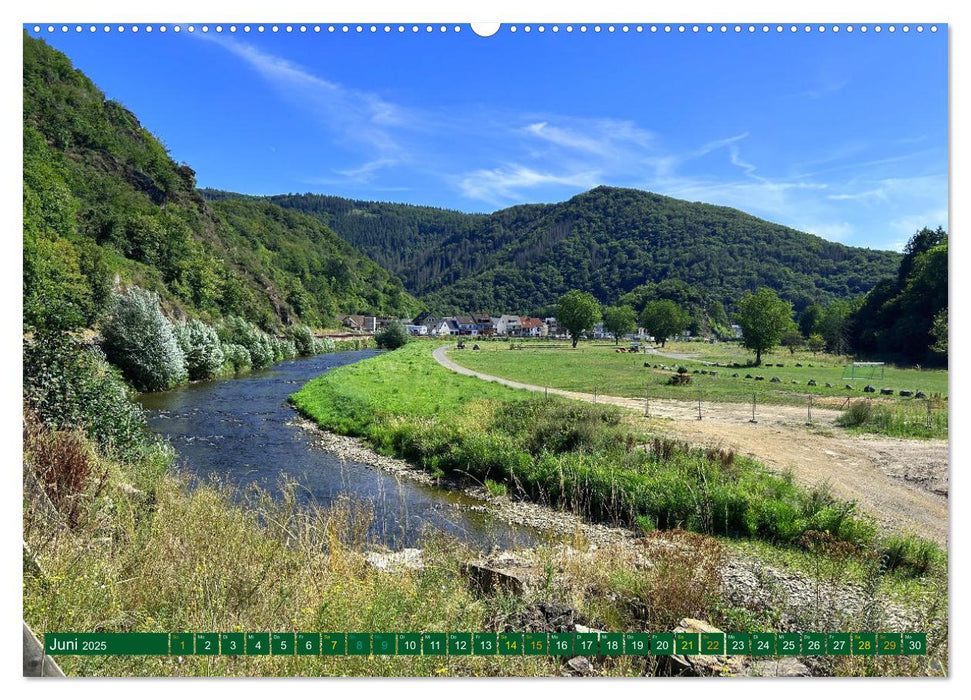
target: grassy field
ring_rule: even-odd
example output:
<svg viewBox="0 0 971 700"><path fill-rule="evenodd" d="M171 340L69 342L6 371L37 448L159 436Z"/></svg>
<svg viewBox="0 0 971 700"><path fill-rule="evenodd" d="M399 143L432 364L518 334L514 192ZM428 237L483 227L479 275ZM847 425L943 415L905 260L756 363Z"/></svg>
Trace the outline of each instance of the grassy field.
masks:
<svg viewBox="0 0 971 700"><path fill-rule="evenodd" d="M669 343L662 352L699 355L689 359L677 359L642 353L631 354L617 353L614 345L603 342L583 342L575 350L560 342L531 342L485 341L479 343L481 351L451 349L449 354L455 361L474 370L523 382L560 389L629 397L643 397L647 386L652 397L695 400L700 392L705 400L748 402L756 391L760 402L804 405L810 393L822 403L840 407L848 397L857 398L871 396L863 391L865 385L895 389L893 398L876 394L877 399L907 404L918 400L899 397L899 390L922 391L928 396L947 397L947 371L885 366L884 376L849 378L846 368L851 359L820 354L777 352L765 356L761 367L745 366L755 359L736 343ZM693 374L689 385L671 386L668 381L680 365ZM738 363L742 367L717 367L707 363ZM780 383L772 383L772 377L779 377ZM809 386L809 380L815 380L816 386ZM700 370L717 374L700 374Z"/></svg>
<svg viewBox="0 0 971 700"><path fill-rule="evenodd" d="M413 343L400 350L332 371L310 382L290 399L297 408L326 429L367 438L379 451L407 458L435 475L452 474L505 486L512 495L567 509L584 516L648 528L684 528L708 534L753 537L776 543L795 543L807 530L826 530L846 540L868 545L874 543L874 527L851 506L821 492L802 489L786 476L773 474L752 460L725 450L702 450L641 432L621 420L618 410L536 395L456 374L438 365L430 355L436 343Z"/></svg>

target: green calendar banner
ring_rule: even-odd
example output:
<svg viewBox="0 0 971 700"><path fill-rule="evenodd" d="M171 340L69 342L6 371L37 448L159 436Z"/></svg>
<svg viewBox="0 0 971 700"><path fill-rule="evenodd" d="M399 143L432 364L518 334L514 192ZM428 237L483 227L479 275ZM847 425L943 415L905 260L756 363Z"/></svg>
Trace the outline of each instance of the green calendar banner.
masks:
<svg viewBox="0 0 971 700"><path fill-rule="evenodd" d="M801 639L802 635L798 633L779 633L776 637L776 654L783 656L798 656L801 651Z"/></svg>
<svg viewBox="0 0 971 700"><path fill-rule="evenodd" d="M296 642L296 635L292 633L273 633L270 640L271 644L271 652L273 656L291 656L295 654Z"/></svg>
<svg viewBox="0 0 971 700"><path fill-rule="evenodd" d="M397 651L398 655L420 655L422 651L422 638L421 634L415 633L401 633L397 635Z"/></svg>
<svg viewBox="0 0 971 700"><path fill-rule="evenodd" d="M245 635L242 633L222 633L220 636L220 653L223 655L243 655L245 648Z"/></svg>
<svg viewBox="0 0 971 700"><path fill-rule="evenodd" d="M493 656L498 653L498 638L496 633L473 633L473 647L475 655L488 655Z"/></svg>
<svg viewBox="0 0 971 700"><path fill-rule="evenodd" d="M321 637L320 633L297 633L296 648L298 655L306 655L315 656L321 654Z"/></svg>
<svg viewBox="0 0 971 700"><path fill-rule="evenodd" d="M396 635L392 633L377 633L372 635L372 641L371 646L373 655L378 656L383 656L396 655Z"/></svg>
<svg viewBox="0 0 971 700"><path fill-rule="evenodd" d="M922 632L760 632L748 633L594 632L574 633L464 632L392 633L337 632L129 633L54 633L44 634L45 652L53 656L72 655L156 655L160 656L219 655L253 655L278 657L427 655L432 656L585 656L710 655L793 656L852 655L856 656L897 655L914 656L927 654L927 634Z"/></svg>
<svg viewBox="0 0 971 700"><path fill-rule="evenodd" d="M245 638L246 645L245 652L246 655L270 655L270 633L246 633Z"/></svg>
<svg viewBox="0 0 971 700"><path fill-rule="evenodd" d="M165 633L66 633L52 632L44 635L45 654L53 655L169 655L169 634Z"/></svg>
<svg viewBox="0 0 971 700"><path fill-rule="evenodd" d="M219 655L219 635L214 633L197 633L195 636L195 650L197 655Z"/></svg>
<svg viewBox="0 0 971 700"><path fill-rule="evenodd" d="M190 633L172 633L170 636L170 655L195 655L195 635Z"/></svg>

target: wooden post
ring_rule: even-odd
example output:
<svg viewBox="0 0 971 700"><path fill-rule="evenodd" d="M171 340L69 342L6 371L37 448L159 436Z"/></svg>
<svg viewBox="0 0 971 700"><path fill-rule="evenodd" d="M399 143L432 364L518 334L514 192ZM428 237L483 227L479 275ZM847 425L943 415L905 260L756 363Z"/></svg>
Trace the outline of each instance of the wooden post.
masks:
<svg viewBox="0 0 971 700"><path fill-rule="evenodd" d="M812 424L813 421L812 416L812 405L813 397L810 393L808 404L808 424Z"/></svg>
<svg viewBox="0 0 971 700"><path fill-rule="evenodd" d="M699 392L698 397L698 420L701 421L702 419L702 409L701 404L702 400L702 396L701 392Z"/></svg>
<svg viewBox="0 0 971 700"><path fill-rule="evenodd" d="M649 392L650 388L648 384L645 388L645 417L650 418L650 401Z"/></svg>
<svg viewBox="0 0 971 700"><path fill-rule="evenodd" d="M756 415L756 405L757 397L756 393L753 393L752 410L752 417L750 423L757 424Z"/></svg>

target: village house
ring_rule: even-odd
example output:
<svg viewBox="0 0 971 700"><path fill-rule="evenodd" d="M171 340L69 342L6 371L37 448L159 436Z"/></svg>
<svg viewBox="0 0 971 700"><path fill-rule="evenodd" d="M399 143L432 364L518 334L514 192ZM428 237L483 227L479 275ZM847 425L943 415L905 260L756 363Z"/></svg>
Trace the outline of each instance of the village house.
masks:
<svg viewBox="0 0 971 700"><path fill-rule="evenodd" d="M373 333L378 326L378 319L372 316L366 316L353 314L341 316L340 322L342 326L351 330L360 332Z"/></svg>
<svg viewBox="0 0 971 700"><path fill-rule="evenodd" d="M444 318L439 320L435 326L430 331L431 335L438 336L448 336L459 335L459 328L454 318Z"/></svg>
<svg viewBox="0 0 971 700"><path fill-rule="evenodd" d="M510 315L501 315L496 326L496 331L498 335L515 336L519 334L521 323L521 317Z"/></svg>
<svg viewBox="0 0 971 700"><path fill-rule="evenodd" d="M528 318L525 317L521 319L519 334L524 337L545 337L547 333L547 328L541 319L532 317Z"/></svg>
<svg viewBox="0 0 971 700"><path fill-rule="evenodd" d="M474 335L478 331L475 319L470 316L455 316L454 320L458 327L459 331L459 335Z"/></svg>
<svg viewBox="0 0 971 700"><path fill-rule="evenodd" d="M473 317L476 325L477 333L484 336L493 336L495 329L493 318L486 314L475 314Z"/></svg>
<svg viewBox="0 0 971 700"><path fill-rule="evenodd" d="M426 326L426 328L430 329L436 326L441 319L437 317L429 311L423 311L413 318L410 323L413 325L422 326Z"/></svg>

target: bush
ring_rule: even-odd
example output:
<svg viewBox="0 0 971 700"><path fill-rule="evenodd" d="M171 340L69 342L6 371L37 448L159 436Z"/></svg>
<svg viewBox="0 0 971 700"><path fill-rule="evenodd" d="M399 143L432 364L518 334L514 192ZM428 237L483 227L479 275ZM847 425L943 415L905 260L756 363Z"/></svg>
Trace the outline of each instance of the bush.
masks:
<svg viewBox="0 0 971 700"><path fill-rule="evenodd" d="M330 338L314 338L314 354L320 354L335 351L336 346L334 340Z"/></svg>
<svg viewBox="0 0 971 700"><path fill-rule="evenodd" d="M393 322L378 330L375 335L375 340L378 347L387 350L395 350L407 344L411 339L410 335L403 325L397 322Z"/></svg>
<svg viewBox="0 0 971 700"><path fill-rule="evenodd" d="M100 446L115 452L122 458L133 457L144 442L146 422L141 408L129 400L128 389L117 369L108 364L102 352L96 348L87 348L67 334L55 333L40 333L31 341L24 340L23 361L23 390L25 407L33 412L43 424L54 430L82 429Z"/></svg>
<svg viewBox="0 0 971 700"><path fill-rule="evenodd" d="M217 331L220 339L224 342L234 343L243 346L249 352L251 368L260 369L268 366L276 360L276 349L273 340L263 331L255 325L239 317L228 317Z"/></svg>
<svg viewBox="0 0 971 700"><path fill-rule="evenodd" d="M120 368L125 377L139 391L155 391L167 389L185 380L186 376L184 355L176 339L171 322L166 318L159 307L159 298L156 294L133 286L124 293L115 296L109 315L102 327L105 353L110 361Z"/></svg>
<svg viewBox="0 0 971 700"><path fill-rule="evenodd" d="M286 334L288 338L293 342L296 348L296 352L301 356L310 356L315 354L316 347L315 338L310 328L304 325L296 325L287 329Z"/></svg>
<svg viewBox="0 0 971 700"><path fill-rule="evenodd" d="M252 364L248 350L244 346L233 343L223 343L222 348L224 359L224 370L239 373L249 369Z"/></svg>
<svg viewBox="0 0 971 700"><path fill-rule="evenodd" d="M844 427L855 427L867 424L871 420L873 413L873 408L870 401L864 400L860 401L851 402L838 418L837 423Z"/></svg>
<svg viewBox="0 0 971 700"><path fill-rule="evenodd" d="M174 329L177 340L185 358L185 367L190 380L205 380L212 379L220 370L224 361L224 356L218 336L213 328L198 320L192 320L187 322L176 324Z"/></svg>

